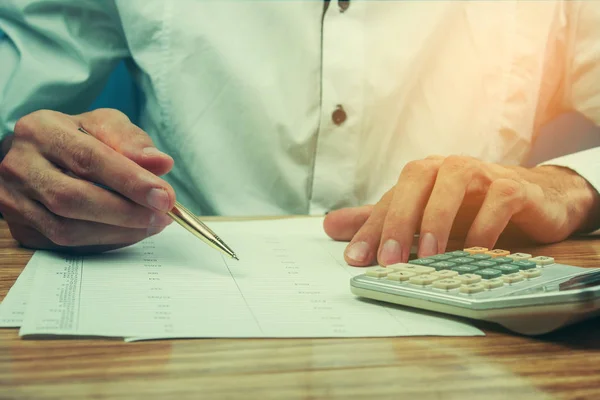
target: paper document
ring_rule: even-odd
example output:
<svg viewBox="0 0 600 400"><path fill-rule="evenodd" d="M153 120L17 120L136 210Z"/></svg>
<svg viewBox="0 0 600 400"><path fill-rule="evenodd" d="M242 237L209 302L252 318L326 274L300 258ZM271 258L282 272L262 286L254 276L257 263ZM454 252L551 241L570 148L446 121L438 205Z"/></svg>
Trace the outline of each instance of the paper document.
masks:
<svg viewBox="0 0 600 400"><path fill-rule="evenodd" d="M335 242L327 238L322 229L322 218L304 218L254 222L221 222L209 224L238 254L240 261L231 260L206 245L174 223L159 235L125 249L95 256L67 257L56 254L43 253L37 258L38 266L20 334L92 335L137 338L273 337L343 337L429 335L481 335L481 331L463 322L379 303L361 301L350 292L349 280L354 275L362 273L365 269L349 267L343 260L344 243Z"/></svg>
<svg viewBox="0 0 600 400"><path fill-rule="evenodd" d="M0 305L0 328L10 328L21 327L24 317L35 274L35 270L37 263L37 259L43 254L37 251L21 273L13 286Z"/></svg>

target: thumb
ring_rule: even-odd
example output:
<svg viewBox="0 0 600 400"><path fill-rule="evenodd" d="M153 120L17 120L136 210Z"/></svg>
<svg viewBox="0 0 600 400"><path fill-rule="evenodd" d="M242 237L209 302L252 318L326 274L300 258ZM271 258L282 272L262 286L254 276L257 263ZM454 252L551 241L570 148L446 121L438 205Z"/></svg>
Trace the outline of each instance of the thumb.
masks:
<svg viewBox="0 0 600 400"><path fill-rule="evenodd" d="M174 162L170 156L157 149L149 135L130 121L126 115L117 110L109 109L99 109L77 116L76 118L79 125L85 129L85 131L126 157L130 159L145 169L157 175L164 175L172 169Z"/></svg>
<svg viewBox="0 0 600 400"><path fill-rule="evenodd" d="M326 215L323 225L326 234L335 240L342 241L350 241L366 221L369 217L373 209L373 205L365 205L365 206L346 208L333 211Z"/></svg>

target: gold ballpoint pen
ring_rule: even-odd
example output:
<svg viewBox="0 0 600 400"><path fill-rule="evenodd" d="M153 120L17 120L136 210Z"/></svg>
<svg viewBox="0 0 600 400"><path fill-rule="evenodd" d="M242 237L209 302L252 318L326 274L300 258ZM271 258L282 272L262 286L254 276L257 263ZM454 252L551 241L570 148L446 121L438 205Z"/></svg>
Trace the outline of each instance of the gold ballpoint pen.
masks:
<svg viewBox="0 0 600 400"><path fill-rule="evenodd" d="M187 230L210 246L224 253L234 259L239 260L235 253L207 226L203 223L193 214L183 206L177 202L176 203L172 210L168 212L168 215Z"/></svg>
<svg viewBox="0 0 600 400"><path fill-rule="evenodd" d="M225 243L207 226L197 217L178 202L176 202L174 207L167 214L184 228L198 238L210 246L220 251L233 259L239 260L234 251ZM91 136L86 130L80 127L78 130L83 133ZM109 190L113 191L103 185L99 185Z"/></svg>

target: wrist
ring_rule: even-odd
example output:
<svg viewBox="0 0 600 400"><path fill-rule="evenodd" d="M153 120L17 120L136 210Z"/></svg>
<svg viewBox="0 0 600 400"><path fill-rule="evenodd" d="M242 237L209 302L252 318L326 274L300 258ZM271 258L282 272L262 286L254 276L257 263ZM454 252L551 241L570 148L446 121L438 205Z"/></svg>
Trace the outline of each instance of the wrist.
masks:
<svg viewBox="0 0 600 400"><path fill-rule="evenodd" d="M576 172L566 167L547 165L535 167L546 174L550 172L551 185L557 196L564 204L567 209L567 211L572 233L589 233L600 228L600 193L584 178Z"/></svg>

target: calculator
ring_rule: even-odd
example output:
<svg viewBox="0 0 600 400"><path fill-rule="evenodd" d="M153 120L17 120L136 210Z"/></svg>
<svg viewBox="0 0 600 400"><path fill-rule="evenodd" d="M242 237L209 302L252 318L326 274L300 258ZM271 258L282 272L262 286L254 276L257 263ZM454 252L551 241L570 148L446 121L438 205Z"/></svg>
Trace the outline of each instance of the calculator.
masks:
<svg viewBox="0 0 600 400"><path fill-rule="evenodd" d="M600 315L600 268L584 268L560 263L548 256L534 256L524 253L511 253L507 250L473 247L458 251L454 251L383 267L373 267L351 279L351 291L357 296L426 310L497 323L514 332L526 335L537 335L544 334L585 319Z"/></svg>

